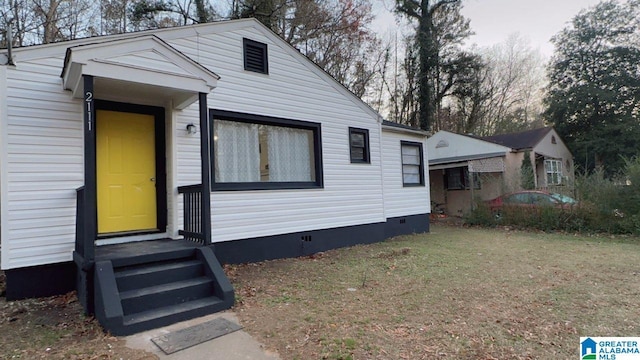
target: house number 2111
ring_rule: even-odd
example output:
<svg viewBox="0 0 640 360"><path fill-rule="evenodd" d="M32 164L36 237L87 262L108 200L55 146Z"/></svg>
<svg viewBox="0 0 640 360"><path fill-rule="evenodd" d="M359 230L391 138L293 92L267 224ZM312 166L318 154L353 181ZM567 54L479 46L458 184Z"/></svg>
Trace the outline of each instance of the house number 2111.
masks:
<svg viewBox="0 0 640 360"><path fill-rule="evenodd" d="M93 101L93 94L91 91L87 91L85 94L86 112L88 124L88 130L92 132L92 110L91 106Z"/></svg>

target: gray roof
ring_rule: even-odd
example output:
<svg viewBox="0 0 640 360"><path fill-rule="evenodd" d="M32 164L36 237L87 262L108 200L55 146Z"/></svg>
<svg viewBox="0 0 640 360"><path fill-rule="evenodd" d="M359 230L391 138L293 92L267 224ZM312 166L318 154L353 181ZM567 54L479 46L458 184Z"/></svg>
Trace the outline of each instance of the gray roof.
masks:
<svg viewBox="0 0 640 360"><path fill-rule="evenodd" d="M497 135L492 136L480 137L480 139L509 147L515 150L530 149L539 143L553 128L551 127L543 127L545 128L540 128L521 132Z"/></svg>

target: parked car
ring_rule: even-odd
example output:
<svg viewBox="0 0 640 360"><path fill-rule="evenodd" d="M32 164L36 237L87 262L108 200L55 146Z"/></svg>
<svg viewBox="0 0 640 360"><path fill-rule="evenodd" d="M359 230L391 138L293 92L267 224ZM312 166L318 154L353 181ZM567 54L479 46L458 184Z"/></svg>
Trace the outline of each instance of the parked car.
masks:
<svg viewBox="0 0 640 360"><path fill-rule="evenodd" d="M503 195L486 202L490 209L496 216L500 216L504 207L528 209L535 209L547 206L563 209L570 209L578 205L578 201L568 196L557 193L553 193L539 190L524 190Z"/></svg>

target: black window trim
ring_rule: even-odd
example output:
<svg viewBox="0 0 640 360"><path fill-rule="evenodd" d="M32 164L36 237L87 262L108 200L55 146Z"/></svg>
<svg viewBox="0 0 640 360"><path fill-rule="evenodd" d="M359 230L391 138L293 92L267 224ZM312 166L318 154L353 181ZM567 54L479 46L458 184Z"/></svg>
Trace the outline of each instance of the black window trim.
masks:
<svg viewBox="0 0 640 360"><path fill-rule="evenodd" d="M370 164L370 157L369 134L369 130L360 128L349 127L349 146L350 162L360 164ZM352 155L352 151L353 146L351 141L352 141L351 137L353 133L358 134L364 134L364 149L363 147L364 158L363 160L359 159L354 159Z"/></svg>
<svg viewBox="0 0 640 360"><path fill-rule="evenodd" d="M425 185L424 165L423 144L419 142L416 142L401 140L400 155L401 168L401 172L403 187L424 187ZM420 183L405 183L404 176L404 168L403 170L404 165L402 153L402 146L414 146L419 148L420 160Z"/></svg>
<svg viewBox="0 0 640 360"><path fill-rule="evenodd" d="M243 38L243 58L244 70L267 75L269 74L268 57L268 49L267 44L246 38ZM247 55L247 47L250 46L257 48L260 48L262 51L262 61L263 69L258 69L254 67L248 66Z"/></svg>
<svg viewBox="0 0 640 360"><path fill-rule="evenodd" d="M312 122L267 116L213 109L209 109L210 129L210 138L212 142L210 146L211 176L211 187L212 191L231 191L254 190L301 189L324 188L323 174L321 124ZM314 144L315 181L285 182L252 182L234 183L216 182L215 177L215 155L213 142L214 136L214 122L217 120L223 120L257 124L269 125L311 130L313 134Z"/></svg>

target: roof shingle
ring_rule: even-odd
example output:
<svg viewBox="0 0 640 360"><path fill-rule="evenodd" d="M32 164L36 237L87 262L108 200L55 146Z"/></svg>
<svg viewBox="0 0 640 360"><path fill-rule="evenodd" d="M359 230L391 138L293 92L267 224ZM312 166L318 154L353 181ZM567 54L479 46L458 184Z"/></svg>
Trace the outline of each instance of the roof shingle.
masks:
<svg viewBox="0 0 640 360"><path fill-rule="evenodd" d="M551 127L545 127L521 132L482 137L480 139L509 147L515 150L530 149L534 147L545 136L554 128Z"/></svg>

